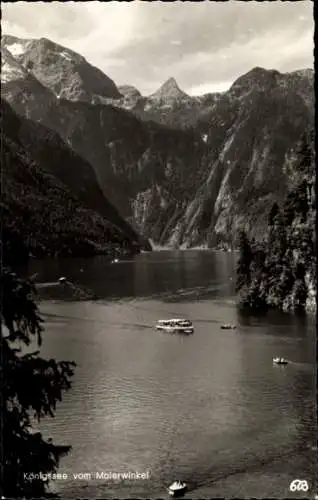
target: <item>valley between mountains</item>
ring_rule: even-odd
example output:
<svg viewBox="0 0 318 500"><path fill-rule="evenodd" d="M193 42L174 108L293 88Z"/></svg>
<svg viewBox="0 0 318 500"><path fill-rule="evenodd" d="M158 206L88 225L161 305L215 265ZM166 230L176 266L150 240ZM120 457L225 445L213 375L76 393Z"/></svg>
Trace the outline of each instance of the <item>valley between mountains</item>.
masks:
<svg viewBox="0 0 318 500"><path fill-rule="evenodd" d="M314 118L313 70L308 69L285 73L256 67L236 80L227 92L196 96L188 96L171 77L152 95L144 96L130 84L118 87L113 80L78 54L45 38L28 40L6 35L2 39L2 119L5 175L3 209L6 235L19 234L34 254L62 254L129 253L152 249L149 240L156 244L178 248L203 246L214 248L233 248L239 231L243 227L251 237L260 238L264 232L271 207L284 198L291 181L288 173L293 163L293 154L304 133L313 128Z"/></svg>

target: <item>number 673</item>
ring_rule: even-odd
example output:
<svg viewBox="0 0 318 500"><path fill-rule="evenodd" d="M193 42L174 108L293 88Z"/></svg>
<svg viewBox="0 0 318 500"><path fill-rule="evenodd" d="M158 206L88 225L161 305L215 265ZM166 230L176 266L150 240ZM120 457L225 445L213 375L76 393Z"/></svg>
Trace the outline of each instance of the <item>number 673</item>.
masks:
<svg viewBox="0 0 318 500"><path fill-rule="evenodd" d="M289 490L293 492L300 491L302 491L307 492L309 488L308 483L306 480L302 480L296 479L290 483Z"/></svg>

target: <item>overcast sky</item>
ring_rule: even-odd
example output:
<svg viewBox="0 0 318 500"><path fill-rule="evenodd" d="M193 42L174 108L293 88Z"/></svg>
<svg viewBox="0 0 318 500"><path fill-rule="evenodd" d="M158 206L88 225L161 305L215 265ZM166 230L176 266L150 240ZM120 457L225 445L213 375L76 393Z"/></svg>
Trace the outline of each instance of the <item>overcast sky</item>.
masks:
<svg viewBox="0 0 318 500"><path fill-rule="evenodd" d="M313 34L314 30L313 3L309 1L244 2L233 0L226 2L146 2L136 0L132 2L33 2L2 3L2 28L4 33L27 38L37 38L44 37L78 52L114 80L117 85L130 84L135 86L145 95L153 92L169 77L174 76L182 89L192 95L228 89L235 79L256 66L278 70L284 72L313 66Z"/></svg>

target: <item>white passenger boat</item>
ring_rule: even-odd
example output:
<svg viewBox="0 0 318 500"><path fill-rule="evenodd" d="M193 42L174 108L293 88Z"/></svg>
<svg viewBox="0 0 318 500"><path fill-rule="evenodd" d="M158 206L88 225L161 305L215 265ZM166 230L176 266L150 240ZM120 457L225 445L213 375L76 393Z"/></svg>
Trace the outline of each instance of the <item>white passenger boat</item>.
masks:
<svg viewBox="0 0 318 500"><path fill-rule="evenodd" d="M179 481L175 481L169 486L168 491L171 496L176 496L181 495L185 493L187 489L187 487L186 483Z"/></svg>
<svg viewBox="0 0 318 500"><path fill-rule="evenodd" d="M236 329L236 325L232 324L223 324L225 325L221 325L221 329Z"/></svg>
<svg viewBox="0 0 318 500"><path fill-rule="evenodd" d="M191 321L184 319L170 319L168 320L159 320L156 325L156 329L158 330L165 331L171 333L183 333L190 334L194 332L194 329Z"/></svg>
<svg viewBox="0 0 318 500"><path fill-rule="evenodd" d="M274 365L275 364L279 364L284 365L288 364L288 360L282 357L277 357L273 358L273 360Z"/></svg>

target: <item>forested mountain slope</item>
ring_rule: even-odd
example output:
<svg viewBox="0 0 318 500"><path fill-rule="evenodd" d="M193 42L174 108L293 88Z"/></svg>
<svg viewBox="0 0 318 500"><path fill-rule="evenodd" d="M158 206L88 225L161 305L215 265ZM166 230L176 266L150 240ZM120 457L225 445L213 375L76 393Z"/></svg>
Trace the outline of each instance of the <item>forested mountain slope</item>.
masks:
<svg viewBox="0 0 318 500"><path fill-rule="evenodd" d="M2 103L2 155L3 160L2 187L2 210L4 243L10 245L20 236L33 255L92 255L98 253L109 254L138 251L140 247L137 235L103 196L94 177L91 167L68 148L55 133L16 115L7 103Z"/></svg>
<svg viewBox="0 0 318 500"><path fill-rule="evenodd" d="M316 208L314 132L309 130L285 165L288 170L289 180L287 194L280 203L274 203L269 214L268 225L263 239L259 241L249 239L245 233L241 233L240 242L240 255L238 265L237 288L240 294L240 302L242 306L262 310L271 307L302 312L307 309L316 309L316 289L317 285L316 266L317 243L316 236Z"/></svg>

